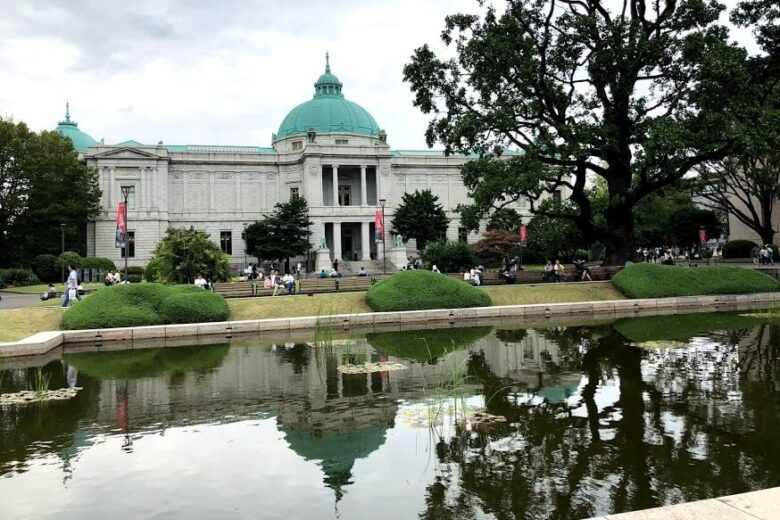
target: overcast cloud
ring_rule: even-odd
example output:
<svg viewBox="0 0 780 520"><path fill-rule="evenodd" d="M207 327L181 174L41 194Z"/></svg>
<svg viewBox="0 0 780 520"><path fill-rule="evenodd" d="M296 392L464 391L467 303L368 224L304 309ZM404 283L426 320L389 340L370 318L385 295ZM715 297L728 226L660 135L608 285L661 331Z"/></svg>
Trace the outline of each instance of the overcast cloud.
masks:
<svg viewBox="0 0 780 520"><path fill-rule="evenodd" d="M131 138L144 143L253 145L270 147L271 137L290 108L312 97L314 80L323 72L325 51L330 51L332 70L344 84L345 97L365 107L386 131L392 148L425 148L424 133L428 118L412 106L412 95L402 79L402 68L416 47L426 42L440 49L439 38L445 15L457 12L482 12L475 0L340 0L256 1L222 0L0 0L0 114L26 122L34 129L53 129L63 116L65 100L70 100L72 117L84 131L111 144Z"/></svg>

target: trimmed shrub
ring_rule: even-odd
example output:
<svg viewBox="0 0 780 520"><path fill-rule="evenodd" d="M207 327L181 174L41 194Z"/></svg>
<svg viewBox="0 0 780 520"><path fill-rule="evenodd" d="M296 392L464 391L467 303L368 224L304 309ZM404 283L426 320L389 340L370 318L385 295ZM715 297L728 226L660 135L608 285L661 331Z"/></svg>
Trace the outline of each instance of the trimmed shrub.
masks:
<svg viewBox="0 0 780 520"><path fill-rule="evenodd" d="M224 299L202 289L195 287L195 291L178 291L164 299L161 308L161 312L167 323L195 323L211 321L226 321L229 315L229 309Z"/></svg>
<svg viewBox="0 0 780 520"><path fill-rule="evenodd" d="M105 271L109 271L116 270L116 266L114 262L108 258L102 257L84 257L81 262L81 268L86 269L99 269Z"/></svg>
<svg viewBox="0 0 780 520"><path fill-rule="evenodd" d="M65 268L69 265L77 269L81 267L82 261L82 257L78 253L71 251L66 251L59 255L59 258Z"/></svg>
<svg viewBox="0 0 780 520"><path fill-rule="evenodd" d="M734 258L750 258L752 249L760 247L755 242L748 240L734 240L728 242L723 246L722 253L723 258L729 259Z"/></svg>
<svg viewBox="0 0 780 520"><path fill-rule="evenodd" d="M154 282L158 281L162 260L154 256L147 265L144 274L144 279L148 282Z"/></svg>
<svg viewBox="0 0 780 520"><path fill-rule="evenodd" d="M440 274L422 270L413 270L396 273L372 286L366 294L366 300L369 306L375 311L394 311L456 308L490 306L491 300L488 294L462 281Z"/></svg>
<svg viewBox="0 0 780 520"><path fill-rule="evenodd" d="M468 327L464 328L418 330L394 332L369 333L365 337L375 350L395 357L423 363L427 362L434 364L438 358L462 348L470 346L490 333L493 327Z"/></svg>
<svg viewBox="0 0 780 520"><path fill-rule="evenodd" d="M183 287L170 287L158 284L126 284L104 288L68 309L63 316L62 327L66 330L152 325L168 323L188 323L191 317L195 317L199 321L224 321L227 317L225 311L227 307L222 297L193 286ZM177 298L182 295L191 296L195 291L199 291L199 296L183 302ZM175 303L166 307L166 301L170 298L176 299ZM189 302L198 309L188 311ZM166 314L164 308L168 309L172 314ZM211 299L213 304L205 303Z"/></svg>
<svg viewBox="0 0 780 520"><path fill-rule="evenodd" d="M420 257L429 269L432 265L436 265L441 272L459 272L477 265L477 259L470 245L465 242L442 241L429 243L421 254Z"/></svg>
<svg viewBox="0 0 780 520"><path fill-rule="evenodd" d="M143 280L143 276L139 275L131 274L125 278L128 283L141 283Z"/></svg>
<svg viewBox="0 0 780 520"><path fill-rule="evenodd" d="M124 268L122 268L122 274L125 276L132 276L134 275L139 276L143 276L144 274L144 269L143 267L135 266L129 266L126 271L126 273Z"/></svg>
<svg viewBox="0 0 780 520"><path fill-rule="evenodd" d="M759 323L758 319L745 315L729 313L698 313L694 314L683 314L671 316L656 316L636 318L621 320L614 324L614 329L630 341L639 343L661 341L687 341L696 335L713 331L726 331L750 328Z"/></svg>
<svg viewBox="0 0 780 520"><path fill-rule="evenodd" d="M61 282L62 272L60 259L57 256L49 254L43 254L35 257L33 261L33 270L40 280L45 283Z"/></svg>
<svg viewBox="0 0 780 520"><path fill-rule="evenodd" d="M41 283L40 279L29 269L12 268L3 271L0 275L0 286L5 287L35 285Z"/></svg>
<svg viewBox="0 0 780 520"><path fill-rule="evenodd" d="M589 260L589 257L588 250L582 249L577 249L574 254L572 260Z"/></svg>
<svg viewBox="0 0 780 520"><path fill-rule="evenodd" d="M616 274L612 281L616 288L629 298L654 298L683 296L772 292L780 290L780 282L754 270L737 267L707 267L689 268L678 266L668 266L657 264L642 263L630 265Z"/></svg>

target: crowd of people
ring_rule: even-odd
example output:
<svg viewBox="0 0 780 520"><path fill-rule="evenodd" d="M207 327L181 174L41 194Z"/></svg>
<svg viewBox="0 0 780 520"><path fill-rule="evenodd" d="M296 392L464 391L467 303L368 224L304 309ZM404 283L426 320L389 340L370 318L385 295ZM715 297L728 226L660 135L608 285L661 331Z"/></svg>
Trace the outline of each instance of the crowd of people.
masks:
<svg viewBox="0 0 780 520"><path fill-rule="evenodd" d="M769 244L764 244L759 250L755 256L754 254L754 262L755 262L761 265L774 265L774 252L772 246Z"/></svg>
<svg viewBox="0 0 780 520"><path fill-rule="evenodd" d="M292 295L300 292L300 288L302 271L302 267L299 262L295 269L295 276L288 271L283 275L276 269L271 269L269 274L265 277L264 270L255 264L250 264L247 270L247 277L251 283L252 291L252 296L258 296L261 289L272 289L272 296L276 296L282 294Z"/></svg>
<svg viewBox="0 0 780 520"><path fill-rule="evenodd" d="M106 286L117 285L123 283L120 272L119 271L109 270L106 274L104 278L104 285Z"/></svg>

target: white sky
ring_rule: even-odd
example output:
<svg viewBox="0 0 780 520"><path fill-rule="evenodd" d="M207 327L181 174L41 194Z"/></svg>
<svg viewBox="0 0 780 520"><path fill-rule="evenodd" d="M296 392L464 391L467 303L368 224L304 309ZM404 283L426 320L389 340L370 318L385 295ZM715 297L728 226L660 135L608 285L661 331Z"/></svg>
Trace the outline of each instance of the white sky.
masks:
<svg viewBox="0 0 780 520"><path fill-rule="evenodd" d="M411 105L413 97L402 77L402 69L416 47L429 42L437 51L443 48L439 38L445 15L457 12L484 13L475 0L299 0L295 2L263 0L0 0L0 115L24 121L34 130L53 129L63 116L65 100L70 100L72 118L91 136L113 144L130 138L145 143L246 145L271 146L271 136L291 108L311 98L315 80L323 71L325 50L331 53L332 70L344 84L345 97L365 107L388 133L388 140L392 148L425 148L424 133L429 118Z"/></svg>

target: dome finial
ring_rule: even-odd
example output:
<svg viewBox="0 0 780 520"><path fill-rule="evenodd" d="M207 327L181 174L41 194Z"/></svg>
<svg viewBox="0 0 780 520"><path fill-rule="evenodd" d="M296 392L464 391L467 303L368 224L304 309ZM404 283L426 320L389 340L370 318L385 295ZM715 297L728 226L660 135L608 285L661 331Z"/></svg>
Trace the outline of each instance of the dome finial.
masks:
<svg viewBox="0 0 780 520"><path fill-rule="evenodd" d="M69 101L66 100L66 108L65 121L67 122L71 122L70 118L69 107Z"/></svg>
<svg viewBox="0 0 780 520"><path fill-rule="evenodd" d="M331 72L329 62L329 52L326 51L326 63L325 72L326 74L330 74Z"/></svg>

